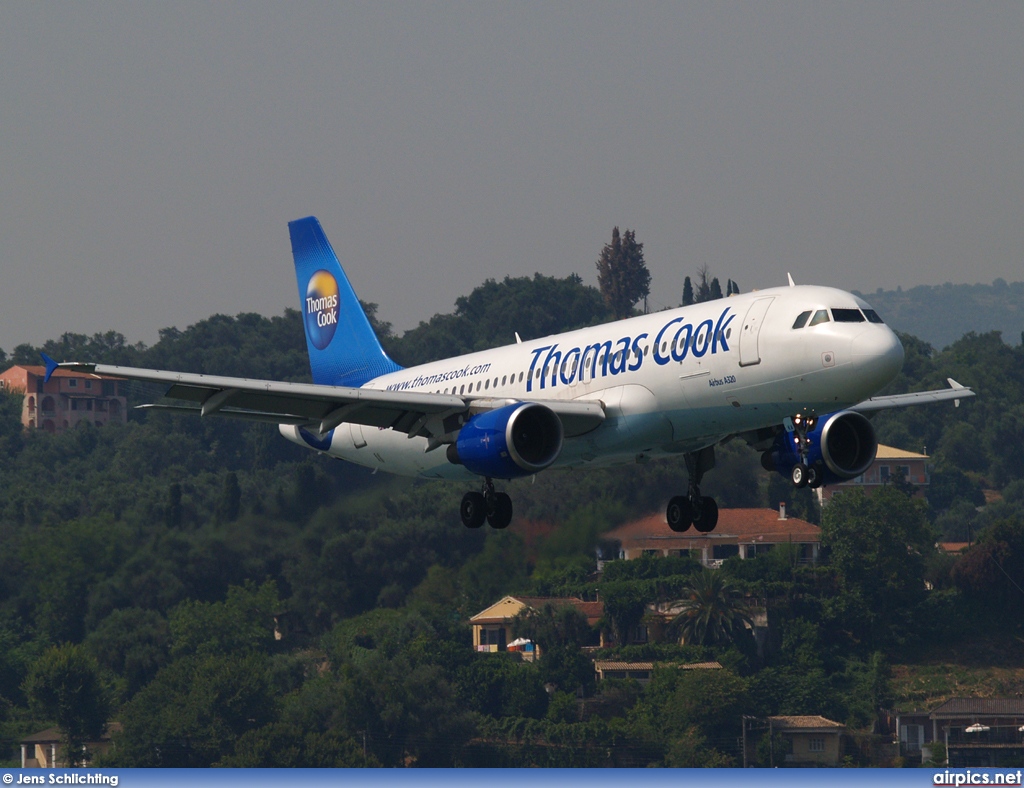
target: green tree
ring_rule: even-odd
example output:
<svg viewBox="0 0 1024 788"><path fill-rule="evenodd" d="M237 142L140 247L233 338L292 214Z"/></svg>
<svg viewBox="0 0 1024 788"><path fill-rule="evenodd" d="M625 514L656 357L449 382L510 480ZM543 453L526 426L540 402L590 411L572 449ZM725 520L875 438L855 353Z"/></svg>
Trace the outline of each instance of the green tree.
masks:
<svg viewBox="0 0 1024 788"><path fill-rule="evenodd" d="M227 654L235 652L268 651L274 643L274 615L281 609L276 584L271 580L259 587L250 581L241 586L230 587L225 602L206 603L188 599L171 610L169 620L173 656L190 654Z"/></svg>
<svg viewBox="0 0 1024 788"><path fill-rule="evenodd" d="M83 746L86 742L98 740L105 728L109 711L108 701L101 683L97 663L81 645L66 644L48 648L33 665L25 681L24 690L32 705L41 716L55 721L60 730L67 763L78 766L83 760Z"/></svg>
<svg viewBox="0 0 1024 788"><path fill-rule="evenodd" d="M867 498L860 490L848 491L834 497L824 509L822 521L822 542L831 564L838 573L841 593L835 602L841 618L856 609L856 615L847 622L865 642L883 644L901 641L910 627L910 611L924 598L924 557L933 551L934 536L926 518L924 503L913 500L895 487L886 485Z"/></svg>
<svg viewBox="0 0 1024 788"><path fill-rule="evenodd" d="M1024 604L1024 522L1016 519L1004 519L987 528L980 541L966 553L958 558L951 572L954 583L969 599L992 610L1000 611L1000 615L1019 620L1023 617Z"/></svg>
<svg viewBox="0 0 1024 788"><path fill-rule="evenodd" d="M274 703L266 678L266 658L260 654L185 656L167 666L121 710L122 733L117 740L117 765L133 767L183 767L208 766L232 753L239 737L274 721Z"/></svg>
<svg viewBox="0 0 1024 788"><path fill-rule="evenodd" d="M752 622L741 592L724 573L707 569L693 575L682 599L670 604L679 611L671 624L680 631L685 643L699 645L725 644L734 640L740 629L747 625L752 626Z"/></svg>
<svg viewBox="0 0 1024 788"><path fill-rule="evenodd" d="M549 701L536 665L520 662L514 654L482 654L475 657L469 664L459 670L457 685L461 694L472 711L497 717L539 718L545 715Z"/></svg>
<svg viewBox="0 0 1024 788"><path fill-rule="evenodd" d="M542 679L565 691L574 692L581 688L585 694L590 694L594 686L594 672L591 662L580 652L580 647L586 644L592 631L585 616L569 603L559 604L547 602L538 609L526 608L513 619L512 626L513 636L531 639L540 649L540 666Z"/></svg>
<svg viewBox="0 0 1024 788"><path fill-rule="evenodd" d="M690 276L685 276L684 283L681 306L688 306L694 304L694 290Z"/></svg>
<svg viewBox="0 0 1024 788"><path fill-rule="evenodd" d="M602 583L601 592L605 615L610 622L618 644L624 646L631 642L631 635L642 622L648 597L642 584L627 581Z"/></svg>
<svg viewBox="0 0 1024 788"><path fill-rule="evenodd" d="M167 622L158 612L136 607L116 609L98 624L86 639L85 644L89 652L94 655L102 668L120 677L121 685L120 690L125 698L130 698L154 677L159 668L167 662L168 655L169 633Z"/></svg>
<svg viewBox="0 0 1024 788"><path fill-rule="evenodd" d="M642 697L627 716L633 731L644 738L659 742L668 749L675 764L722 765L729 756L705 746L704 741L724 744L731 751L740 735L741 714L746 713L750 702L746 681L728 670L682 670L674 665L656 669ZM703 751L699 757L707 763L697 763L692 760L694 750Z"/></svg>
<svg viewBox="0 0 1024 788"><path fill-rule="evenodd" d="M619 230L617 226L613 230L612 241L603 248L597 264L599 288L606 302L618 320L630 316L635 303L648 295L651 277L644 260L643 251L643 244L636 242L634 232L627 229L620 239Z"/></svg>
<svg viewBox="0 0 1024 788"><path fill-rule="evenodd" d="M708 267L704 265L697 271L697 281L694 299L695 303L702 303L711 300L711 282L709 275Z"/></svg>
<svg viewBox="0 0 1024 788"><path fill-rule="evenodd" d="M233 522L239 518L241 503L241 492L237 472L230 471L224 475L223 488L217 511L218 519L222 522Z"/></svg>
<svg viewBox="0 0 1024 788"><path fill-rule="evenodd" d="M586 617L576 608L569 603L555 603L549 600L539 608L526 607L512 620L512 632L515 637L523 637L532 641L545 651L561 646L580 647L587 642L590 630Z"/></svg>

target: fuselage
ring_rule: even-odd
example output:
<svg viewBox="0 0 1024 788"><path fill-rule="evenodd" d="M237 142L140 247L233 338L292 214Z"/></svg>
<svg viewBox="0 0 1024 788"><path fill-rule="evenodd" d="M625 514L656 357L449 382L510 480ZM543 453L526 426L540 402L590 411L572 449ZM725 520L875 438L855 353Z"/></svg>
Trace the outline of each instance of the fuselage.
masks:
<svg viewBox="0 0 1024 788"><path fill-rule="evenodd" d="M567 439L554 467L599 466L696 451L733 434L775 426L796 413L819 415L844 409L874 395L898 374L904 357L900 341L861 298L840 290L809 285L763 290L537 339L426 364L374 378L363 387L381 390L456 394L466 398L515 401L600 400L608 414L601 426L584 435ZM291 440L354 463L402 475L457 479L475 478L466 468L449 462L444 451L427 451L427 439L355 424L343 424L315 444L296 427L281 425L281 433Z"/></svg>

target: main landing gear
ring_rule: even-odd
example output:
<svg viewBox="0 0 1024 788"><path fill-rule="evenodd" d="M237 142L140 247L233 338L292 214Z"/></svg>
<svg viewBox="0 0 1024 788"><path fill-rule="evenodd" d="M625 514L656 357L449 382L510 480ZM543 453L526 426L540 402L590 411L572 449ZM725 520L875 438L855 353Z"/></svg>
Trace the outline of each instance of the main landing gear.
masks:
<svg viewBox="0 0 1024 788"><path fill-rule="evenodd" d="M815 490L820 487L824 480L824 467L820 460L810 464L807 462L810 443L807 434L815 429L817 417L798 414L792 417L796 444L800 460L791 470L791 482L796 489L808 486Z"/></svg>
<svg viewBox="0 0 1024 788"><path fill-rule="evenodd" d="M718 520L718 506L714 499L700 494L699 485L705 472L713 468L715 463L713 447L708 447L698 452L686 453L685 458L689 477L688 492L686 496L676 496L671 499L666 510L666 517L670 529L675 532L685 532L692 524L698 532L705 533L711 532L716 527Z"/></svg>
<svg viewBox="0 0 1024 788"><path fill-rule="evenodd" d="M461 502L460 511L461 520L467 528L480 528L486 519L493 529L505 529L510 523L512 518L513 510L511 499L506 493L495 492L492 480L488 477L485 481L481 492L472 492L466 493Z"/></svg>

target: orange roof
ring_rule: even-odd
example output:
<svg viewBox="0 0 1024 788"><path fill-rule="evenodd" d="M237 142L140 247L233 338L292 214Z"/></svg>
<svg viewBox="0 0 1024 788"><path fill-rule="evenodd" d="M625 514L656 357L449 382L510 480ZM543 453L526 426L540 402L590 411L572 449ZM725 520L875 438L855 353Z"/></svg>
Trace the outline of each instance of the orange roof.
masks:
<svg viewBox="0 0 1024 788"><path fill-rule="evenodd" d="M878 444L876 452L876 460L895 460L900 459L913 460L918 459L925 460L930 459L928 455L900 449L882 444Z"/></svg>
<svg viewBox="0 0 1024 788"><path fill-rule="evenodd" d="M775 716L769 717L775 730L792 730L797 729L801 730L844 729L845 725L817 715L808 716Z"/></svg>
<svg viewBox="0 0 1024 788"><path fill-rule="evenodd" d="M990 489L984 489L983 494L986 505L1002 500L1003 496L999 491Z"/></svg>
<svg viewBox="0 0 1024 788"><path fill-rule="evenodd" d="M793 541L820 541L820 527L794 517L779 520L779 513L776 509L752 508L737 509L720 509L717 527L709 534L703 534L692 528L682 533L673 532L668 528L664 513L652 514L645 518L628 523L606 533L603 538L618 540L625 546L642 546L664 548L683 547L679 543L687 543L725 540L730 537L745 543L752 542L775 543Z"/></svg>
<svg viewBox="0 0 1024 788"><path fill-rule="evenodd" d="M968 549L970 546L970 542L941 542L937 544L939 549L948 554L960 553Z"/></svg>

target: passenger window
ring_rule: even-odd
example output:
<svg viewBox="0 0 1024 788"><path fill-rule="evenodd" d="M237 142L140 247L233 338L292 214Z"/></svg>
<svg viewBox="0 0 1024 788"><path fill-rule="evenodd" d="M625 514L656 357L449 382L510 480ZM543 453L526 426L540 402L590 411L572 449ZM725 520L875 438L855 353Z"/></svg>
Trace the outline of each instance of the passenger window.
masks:
<svg viewBox="0 0 1024 788"><path fill-rule="evenodd" d="M875 310L865 309L864 313L870 323L883 324L884 322L880 317Z"/></svg>
<svg viewBox="0 0 1024 788"><path fill-rule="evenodd" d="M859 309L840 309L832 308L832 315L835 322L850 323L855 323L864 322L864 318Z"/></svg>
<svg viewBox="0 0 1024 788"><path fill-rule="evenodd" d="M823 323L829 322L830 318L827 310L822 309L815 312L814 316L811 319L809 325L814 326Z"/></svg>
<svg viewBox="0 0 1024 788"><path fill-rule="evenodd" d="M484 390L489 389L490 385L490 380L488 379L485 383L484 388L486 389Z"/></svg>
<svg viewBox="0 0 1024 788"><path fill-rule="evenodd" d="M502 376L502 386L506 385L507 376Z"/></svg>
<svg viewBox="0 0 1024 788"><path fill-rule="evenodd" d="M796 319L793 325L793 329L801 329L806 325L811 313L810 311L805 311L800 314Z"/></svg>
<svg viewBox="0 0 1024 788"><path fill-rule="evenodd" d="M519 374L519 382L521 383L523 382L524 374L522 371Z"/></svg>

